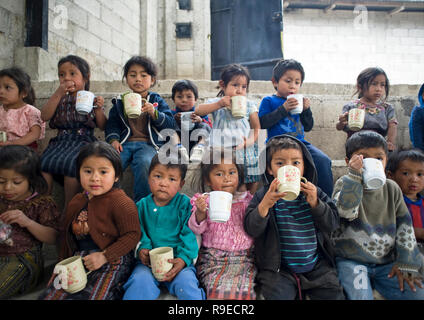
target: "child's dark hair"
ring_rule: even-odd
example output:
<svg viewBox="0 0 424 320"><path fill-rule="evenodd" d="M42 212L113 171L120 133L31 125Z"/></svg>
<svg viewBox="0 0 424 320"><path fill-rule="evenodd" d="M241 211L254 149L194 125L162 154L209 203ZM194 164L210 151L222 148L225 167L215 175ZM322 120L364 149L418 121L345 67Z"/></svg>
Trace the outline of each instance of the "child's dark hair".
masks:
<svg viewBox="0 0 424 320"><path fill-rule="evenodd" d="M34 90L31 84L31 79L29 75L24 71L20 68L16 67L6 69L0 70L0 78L7 76L13 80L17 86L19 90L19 94L23 93L27 96L22 99L28 104L34 105L36 97Z"/></svg>
<svg viewBox="0 0 424 320"><path fill-rule="evenodd" d="M80 151L76 160L76 177L79 183L80 181L80 170L83 163L87 158L93 156L98 157L102 157L108 159L111 163L115 171L115 178L119 178L117 182L113 185L117 188L119 182L121 179L123 172L120 155L111 145L103 141L96 141L91 143L84 146Z"/></svg>
<svg viewBox="0 0 424 320"><path fill-rule="evenodd" d="M37 192L40 194L46 194L48 190L48 186L46 181L42 175L40 159L37 153L31 147L16 145L8 145L0 148L0 169L4 169L13 170L28 179L29 185L33 192Z"/></svg>
<svg viewBox="0 0 424 320"><path fill-rule="evenodd" d="M394 174L398 169L401 162L405 160L409 160L415 162L419 162L424 163L424 152L420 149L416 148L413 148L409 149L398 149L391 153L388 159L386 170Z"/></svg>
<svg viewBox="0 0 424 320"><path fill-rule="evenodd" d="M246 77L247 81L247 88L249 87L250 81L251 79L250 74L247 68L239 64L230 64L223 68L221 72L220 80L223 82L223 86L226 87L231 80L236 77L242 76ZM218 93L217 97L221 97L224 96L224 91L221 89Z"/></svg>
<svg viewBox="0 0 424 320"><path fill-rule="evenodd" d="M267 169L271 168L271 163L273 155L280 150L287 149L295 149L301 151L301 152L303 156L303 150L301 146L293 139L288 137L275 137L277 138L273 138L268 142L266 150L266 167Z"/></svg>
<svg viewBox="0 0 424 320"><path fill-rule="evenodd" d="M72 64L78 68L82 75L85 82L85 85L84 90L89 90L90 88L90 78L91 74L89 65L87 61L80 57L75 55L68 55L68 56L61 58L58 63L58 69L63 64L67 62L71 63Z"/></svg>
<svg viewBox="0 0 424 320"><path fill-rule="evenodd" d="M133 56L126 62L123 68L123 79L126 79L128 75L131 66L136 65L142 66L145 70L146 73L156 80L157 74L157 67L155 63L148 57L144 56ZM156 81L155 80L153 85L154 85Z"/></svg>
<svg viewBox="0 0 424 320"><path fill-rule="evenodd" d="M301 76L301 83L303 83L305 78L305 74L302 64L297 61L293 59L281 59L281 60L277 62L273 69L273 78L277 83L283 75L289 70L295 70L300 72Z"/></svg>
<svg viewBox="0 0 424 320"><path fill-rule="evenodd" d="M387 147L387 143L384 137L378 133L373 131L367 130L363 130L365 131L360 131L353 134L346 142L345 148L346 152L346 156L349 160L353 153L360 149L375 148L382 148L387 155L388 151Z"/></svg>
<svg viewBox="0 0 424 320"><path fill-rule="evenodd" d="M389 80L384 70L378 67L369 67L371 68L367 68L360 73L357 78L357 82L356 84L357 90L354 94L354 95L358 94L358 98L364 97L363 96L365 91L367 91L375 77L381 74L385 76L386 81L385 92L385 96L384 100L386 100L389 95Z"/></svg>
<svg viewBox="0 0 424 320"><path fill-rule="evenodd" d="M188 80L179 80L173 85L172 90L172 99L173 101L177 92L181 92L187 90L188 90L192 91L195 97L195 100L199 99L198 98L198 89L196 85L192 81Z"/></svg>
<svg viewBox="0 0 424 320"><path fill-rule="evenodd" d="M242 163L238 163L235 151L230 148L212 147L205 153L199 166L199 170L200 174L192 180L192 186L193 190L201 190L201 192L206 192L205 182L210 182L209 179L210 172L218 165L222 163L230 163L235 164L238 172L238 178L239 180L238 187L244 183L244 167Z"/></svg>
<svg viewBox="0 0 424 320"><path fill-rule="evenodd" d="M180 160L182 159L180 151L177 149L171 151L173 151L173 152L165 154L165 152L160 151L152 158L149 169L149 175L157 165L161 164L168 168L175 168L179 170L180 172L181 180L184 180L186 175L187 169L187 164L184 163ZM165 160L161 161L162 159L166 159L166 162Z"/></svg>

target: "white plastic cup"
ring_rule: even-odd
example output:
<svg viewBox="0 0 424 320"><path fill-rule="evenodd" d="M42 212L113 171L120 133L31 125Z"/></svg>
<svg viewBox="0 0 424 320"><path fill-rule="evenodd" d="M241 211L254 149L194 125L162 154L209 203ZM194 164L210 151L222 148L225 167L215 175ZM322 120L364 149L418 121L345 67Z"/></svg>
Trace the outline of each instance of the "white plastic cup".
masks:
<svg viewBox="0 0 424 320"><path fill-rule="evenodd" d="M191 117L192 111L188 111L190 112L183 112L182 111L180 120L181 122L181 130L188 131L192 130L193 129L195 125L192 120Z"/></svg>
<svg viewBox="0 0 424 320"><path fill-rule="evenodd" d="M247 97L245 96L235 96L231 97L231 108L232 116L235 118L242 118L246 116L247 104Z"/></svg>
<svg viewBox="0 0 424 320"><path fill-rule="evenodd" d="M231 193L223 191L213 191L209 193L209 219L215 222L224 223L228 221L231 215L231 211L233 195Z"/></svg>
<svg viewBox="0 0 424 320"><path fill-rule="evenodd" d="M364 158L363 161L363 181L367 189L376 190L374 189L379 189L384 186L386 181L386 177L382 161L374 158Z"/></svg>
<svg viewBox="0 0 424 320"><path fill-rule="evenodd" d="M89 113L92 111L94 102L95 96L92 92L88 91L78 91L77 93L76 104L76 108L77 112L84 115Z"/></svg>
<svg viewBox="0 0 424 320"><path fill-rule="evenodd" d="M287 99L291 98L295 98L298 102L298 104L295 109L290 110L290 114L295 115L295 114L299 114L303 112L303 95L301 94L294 94L287 96Z"/></svg>
<svg viewBox="0 0 424 320"><path fill-rule="evenodd" d="M302 180L305 184L308 180L300 175L300 171L297 167L289 165L278 168L277 177L280 183L278 190L287 194L282 199L289 201L295 200L299 196L300 192L300 183Z"/></svg>
<svg viewBox="0 0 424 320"><path fill-rule="evenodd" d="M365 110L357 108L356 108L349 110L348 121L348 126L351 131L358 131L362 129L364 124L365 118Z"/></svg>
<svg viewBox="0 0 424 320"><path fill-rule="evenodd" d="M173 264L169 263L168 259L174 259L173 251L173 247L159 247L149 251L150 261L151 266L153 275L158 281L162 281L165 275L168 271L172 269Z"/></svg>
<svg viewBox="0 0 424 320"><path fill-rule="evenodd" d="M141 110L142 106L142 102L143 100L140 94L136 93L128 93L124 95L123 99L124 104L125 112L129 119L130 118L137 118L141 115L142 111Z"/></svg>

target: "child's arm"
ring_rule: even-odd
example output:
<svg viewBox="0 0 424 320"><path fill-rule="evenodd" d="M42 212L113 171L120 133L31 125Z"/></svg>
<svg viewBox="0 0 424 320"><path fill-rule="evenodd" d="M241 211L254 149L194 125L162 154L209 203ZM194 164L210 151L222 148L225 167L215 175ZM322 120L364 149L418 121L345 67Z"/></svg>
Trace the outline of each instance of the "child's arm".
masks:
<svg viewBox="0 0 424 320"><path fill-rule="evenodd" d="M261 128L265 129L269 129L275 125L281 120L288 116L288 112L283 104L274 110L272 110L272 106L271 97L265 97L261 102L258 115L260 120L260 124Z"/></svg>
<svg viewBox="0 0 424 320"><path fill-rule="evenodd" d="M304 131L307 132L311 131L314 125L314 120L312 114L312 112L310 108L306 108L308 109L304 109L304 110L300 115L300 120L304 128Z"/></svg>
<svg viewBox="0 0 424 320"><path fill-rule="evenodd" d="M4 142L0 142L0 146L3 145L19 145L26 146L38 140L39 140L40 135L41 131L41 127L37 125L35 125L31 127L29 132L24 136L18 139L11 141Z"/></svg>
<svg viewBox="0 0 424 320"><path fill-rule="evenodd" d="M164 129L173 129L177 128L177 125L171 110L168 105L162 97L156 96L155 102L151 103L146 103L145 105L148 109L145 111L148 112L151 117L153 121L153 125L160 131ZM154 107L155 103L157 103L157 107Z"/></svg>
<svg viewBox="0 0 424 320"><path fill-rule="evenodd" d="M62 97L74 87L75 85L73 81L66 81L62 83L61 83L55 92L49 99L46 104L42 107L41 112L41 119L44 121L49 121L54 115L58 105Z"/></svg>
<svg viewBox="0 0 424 320"><path fill-rule="evenodd" d="M348 122L348 115L352 104L350 103L343 106L342 113L339 117L339 119L337 123L336 124L336 129L340 131L342 130L346 131Z"/></svg>
<svg viewBox="0 0 424 320"><path fill-rule="evenodd" d="M252 146L257 141L259 134L259 130L261 129L260 124L259 118L256 112L250 114L249 119L251 130L249 131L249 135L247 138L243 137L244 141L239 145L238 145L236 149L243 149L243 148Z"/></svg>
<svg viewBox="0 0 424 320"><path fill-rule="evenodd" d="M95 104L94 111L94 112L96 120L96 124L99 129L104 130L106 125L107 119L104 112L104 98L101 96L97 96L95 99L94 106Z"/></svg>
<svg viewBox="0 0 424 320"><path fill-rule="evenodd" d="M393 151L396 149L396 145L397 127L397 123L393 122L389 122L388 126L387 141L387 145L388 151Z"/></svg>
<svg viewBox="0 0 424 320"><path fill-rule="evenodd" d="M424 228L414 228L414 232L417 240L424 240Z"/></svg>
<svg viewBox="0 0 424 320"><path fill-rule="evenodd" d="M0 215L0 219L5 223L10 224L16 223L22 228L26 228L36 239L44 243L51 244L55 244L58 233L55 229L42 225L26 216L21 210L11 210L5 212Z"/></svg>
<svg viewBox="0 0 424 320"><path fill-rule="evenodd" d="M207 103L198 105L195 109L194 113L200 116L205 116L212 113L217 110L224 107L230 107L231 105L231 98L228 96L224 96L219 100L215 102L211 103Z"/></svg>

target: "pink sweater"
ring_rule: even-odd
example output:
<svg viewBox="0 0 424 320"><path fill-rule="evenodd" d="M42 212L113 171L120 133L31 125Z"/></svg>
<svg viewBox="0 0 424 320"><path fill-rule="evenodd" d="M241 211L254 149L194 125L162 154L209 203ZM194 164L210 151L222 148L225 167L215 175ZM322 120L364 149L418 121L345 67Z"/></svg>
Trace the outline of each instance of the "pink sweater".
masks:
<svg viewBox="0 0 424 320"><path fill-rule="evenodd" d="M245 214L245 211L253 197L248 191L243 193L237 193L234 195L230 219L225 223L214 222L209 219L209 213L207 212L208 217L199 224L196 221L195 213L197 209L195 203L197 199L201 194L199 193L195 194L191 200L192 208L192 214L188 222L188 225L195 234L202 235L202 246L209 248L214 248L226 251L237 251L249 249L253 244L253 238L247 235L243 227L243 222Z"/></svg>

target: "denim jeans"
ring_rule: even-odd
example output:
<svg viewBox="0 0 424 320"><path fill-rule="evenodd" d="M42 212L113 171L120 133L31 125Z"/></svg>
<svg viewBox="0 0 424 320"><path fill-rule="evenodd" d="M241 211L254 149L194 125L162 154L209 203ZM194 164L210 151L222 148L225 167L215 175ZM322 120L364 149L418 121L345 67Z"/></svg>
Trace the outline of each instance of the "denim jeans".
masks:
<svg viewBox="0 0 424 320"><path fill-rule="evenodd" d="M415 285L417 291L413 292L405 280L404 282L404 292L400 291L398 280L396 276L388 279L388 275L395 264L391 263L383 265L369 264L362 263L352 260L345 259L337 257L336 262L339 278L342 285L349 300L373 300L373 289L377 290L385 299L392 300L424 300L424 290Z"/></svg>
<svg viewBox="0 0 424 320"><path fill-rule="evenodd" d="M154 300L158 298L160 294L159 284L164 284L170 293L181 300L205 300L205 294L203 289L199 287L199 283L196 274L195 266L191 265L181 270L171 282L159 282L153 275L150 268L143 264L138 262L128 280L124 286L125 293L123 299L124 300Z"/></svg>
<svg viewBox="0 0 424 320"><path fill-rule="evenodd" d="M120 154L123 168L124 171L130 164L134 177L134 184L133 188L134 192L133 198L135 202L139 201L141 198L145 197L150 194L150 189L148 183L148 173L150 164L152 159L157 153L155 148L150 144L146 142L136 141L126 142L123 145L123 150Z"/></svg>

